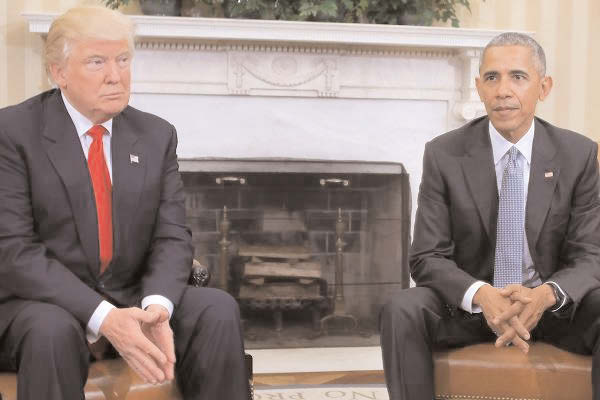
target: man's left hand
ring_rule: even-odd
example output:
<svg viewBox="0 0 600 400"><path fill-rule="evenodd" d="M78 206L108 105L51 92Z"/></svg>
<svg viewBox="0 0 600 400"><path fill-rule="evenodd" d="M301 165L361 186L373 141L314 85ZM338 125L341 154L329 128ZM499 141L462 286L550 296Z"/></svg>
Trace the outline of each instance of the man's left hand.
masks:
<svg viewBox="0 0 600 400"><path fill-rule="evenodd" d="M175 352L174 345L173 332L169 324L169 314L165 307L155 304L151 304L145 309L148 311L154 312L160 315L156 323L150 324L142 323L142 331L146 337L156 345L167 357L166 363L161 366L164 373L167 379L170 380L174 379Z"/></svg>

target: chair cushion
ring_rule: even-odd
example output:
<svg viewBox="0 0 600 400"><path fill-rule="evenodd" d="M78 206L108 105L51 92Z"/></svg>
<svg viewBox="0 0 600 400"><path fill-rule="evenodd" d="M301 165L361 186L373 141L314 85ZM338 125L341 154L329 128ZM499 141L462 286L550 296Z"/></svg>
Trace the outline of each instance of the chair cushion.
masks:
<svg viewBox="0 0 600 400"><path fill-rule="evenodd" d="M491 343L479 344L437 353L434 357L434 370L436 399L469 400L567 400L588 400L592 398L591 374L591 356L578 355L556 348L550 344L532 343L528 354L523 354L516 346L497 348Z"/></svg>
<svg viewBox="0 0 600 400"><path fill-rule="evenodd" d="M157 385L146 384L130 369L122 359L115 360L106 360L92 363L85 389L86 400L110 400L114 399L125 400L182 400L174 382ZM2 373L0 376L0 393L2 396L2 400L16 400L16 374Z"/></svg>

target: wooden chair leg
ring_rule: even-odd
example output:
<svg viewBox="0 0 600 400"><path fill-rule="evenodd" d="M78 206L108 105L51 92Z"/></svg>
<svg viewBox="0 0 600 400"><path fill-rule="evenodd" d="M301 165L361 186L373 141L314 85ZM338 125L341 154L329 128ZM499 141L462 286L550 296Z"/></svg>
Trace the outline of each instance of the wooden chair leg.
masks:
<svg viewBox="0 0 600 400"><path fill-rule="evenodd" d="M249 400L254 400L254 395L253 374L253 359L251 355L247 353L245 353L245 359L246 371L249 383Z"/></svg>

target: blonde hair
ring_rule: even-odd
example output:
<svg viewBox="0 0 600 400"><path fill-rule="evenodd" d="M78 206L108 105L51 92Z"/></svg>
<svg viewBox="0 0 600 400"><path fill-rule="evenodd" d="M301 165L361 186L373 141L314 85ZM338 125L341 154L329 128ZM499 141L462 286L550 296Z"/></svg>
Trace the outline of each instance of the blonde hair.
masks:
<svg viewBox="0 0 600 400"><path fill-rule="evenodd" d="M135 26L130 18L117 11L98 6L79 6L71 9L56 18L49 29L44 49L44 59L47 72L50 65L63 63L68 57L74 41L90 39L111 40L127 40L130 51L133 55L134 47Z"/></svg>

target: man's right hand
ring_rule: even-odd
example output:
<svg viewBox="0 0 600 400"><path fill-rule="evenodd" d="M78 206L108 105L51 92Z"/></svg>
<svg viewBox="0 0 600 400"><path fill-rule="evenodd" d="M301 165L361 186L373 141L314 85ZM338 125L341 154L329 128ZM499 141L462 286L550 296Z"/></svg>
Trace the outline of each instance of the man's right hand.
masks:
<svg viewBox="0 0 600 400"><path fill-rule="evenodd" d="M160 317L158 313L146 311L136 307L130 308L116 308L111 310L104 319L99 331L102 335L106 337L131 368L143 378L146 382L154 384L164 382L166 378L162 366L167 363L167 356L143 334L141 327L142 323L149 324L153 324L157 322Z"/></svg>
<svg viewBox="0 0 600 400"><path fill-rule="evenodd" d="M512 302L511 299L501 294L500 290L489 285L485 285L478 289L473 298L473 304L480 306L487 323L492 330L498 337L496 345L501 346L511 342L525 353L529 351L529 346L526 341L531 336L518 317L528 299L523 297L523 302Z"/></svg>

